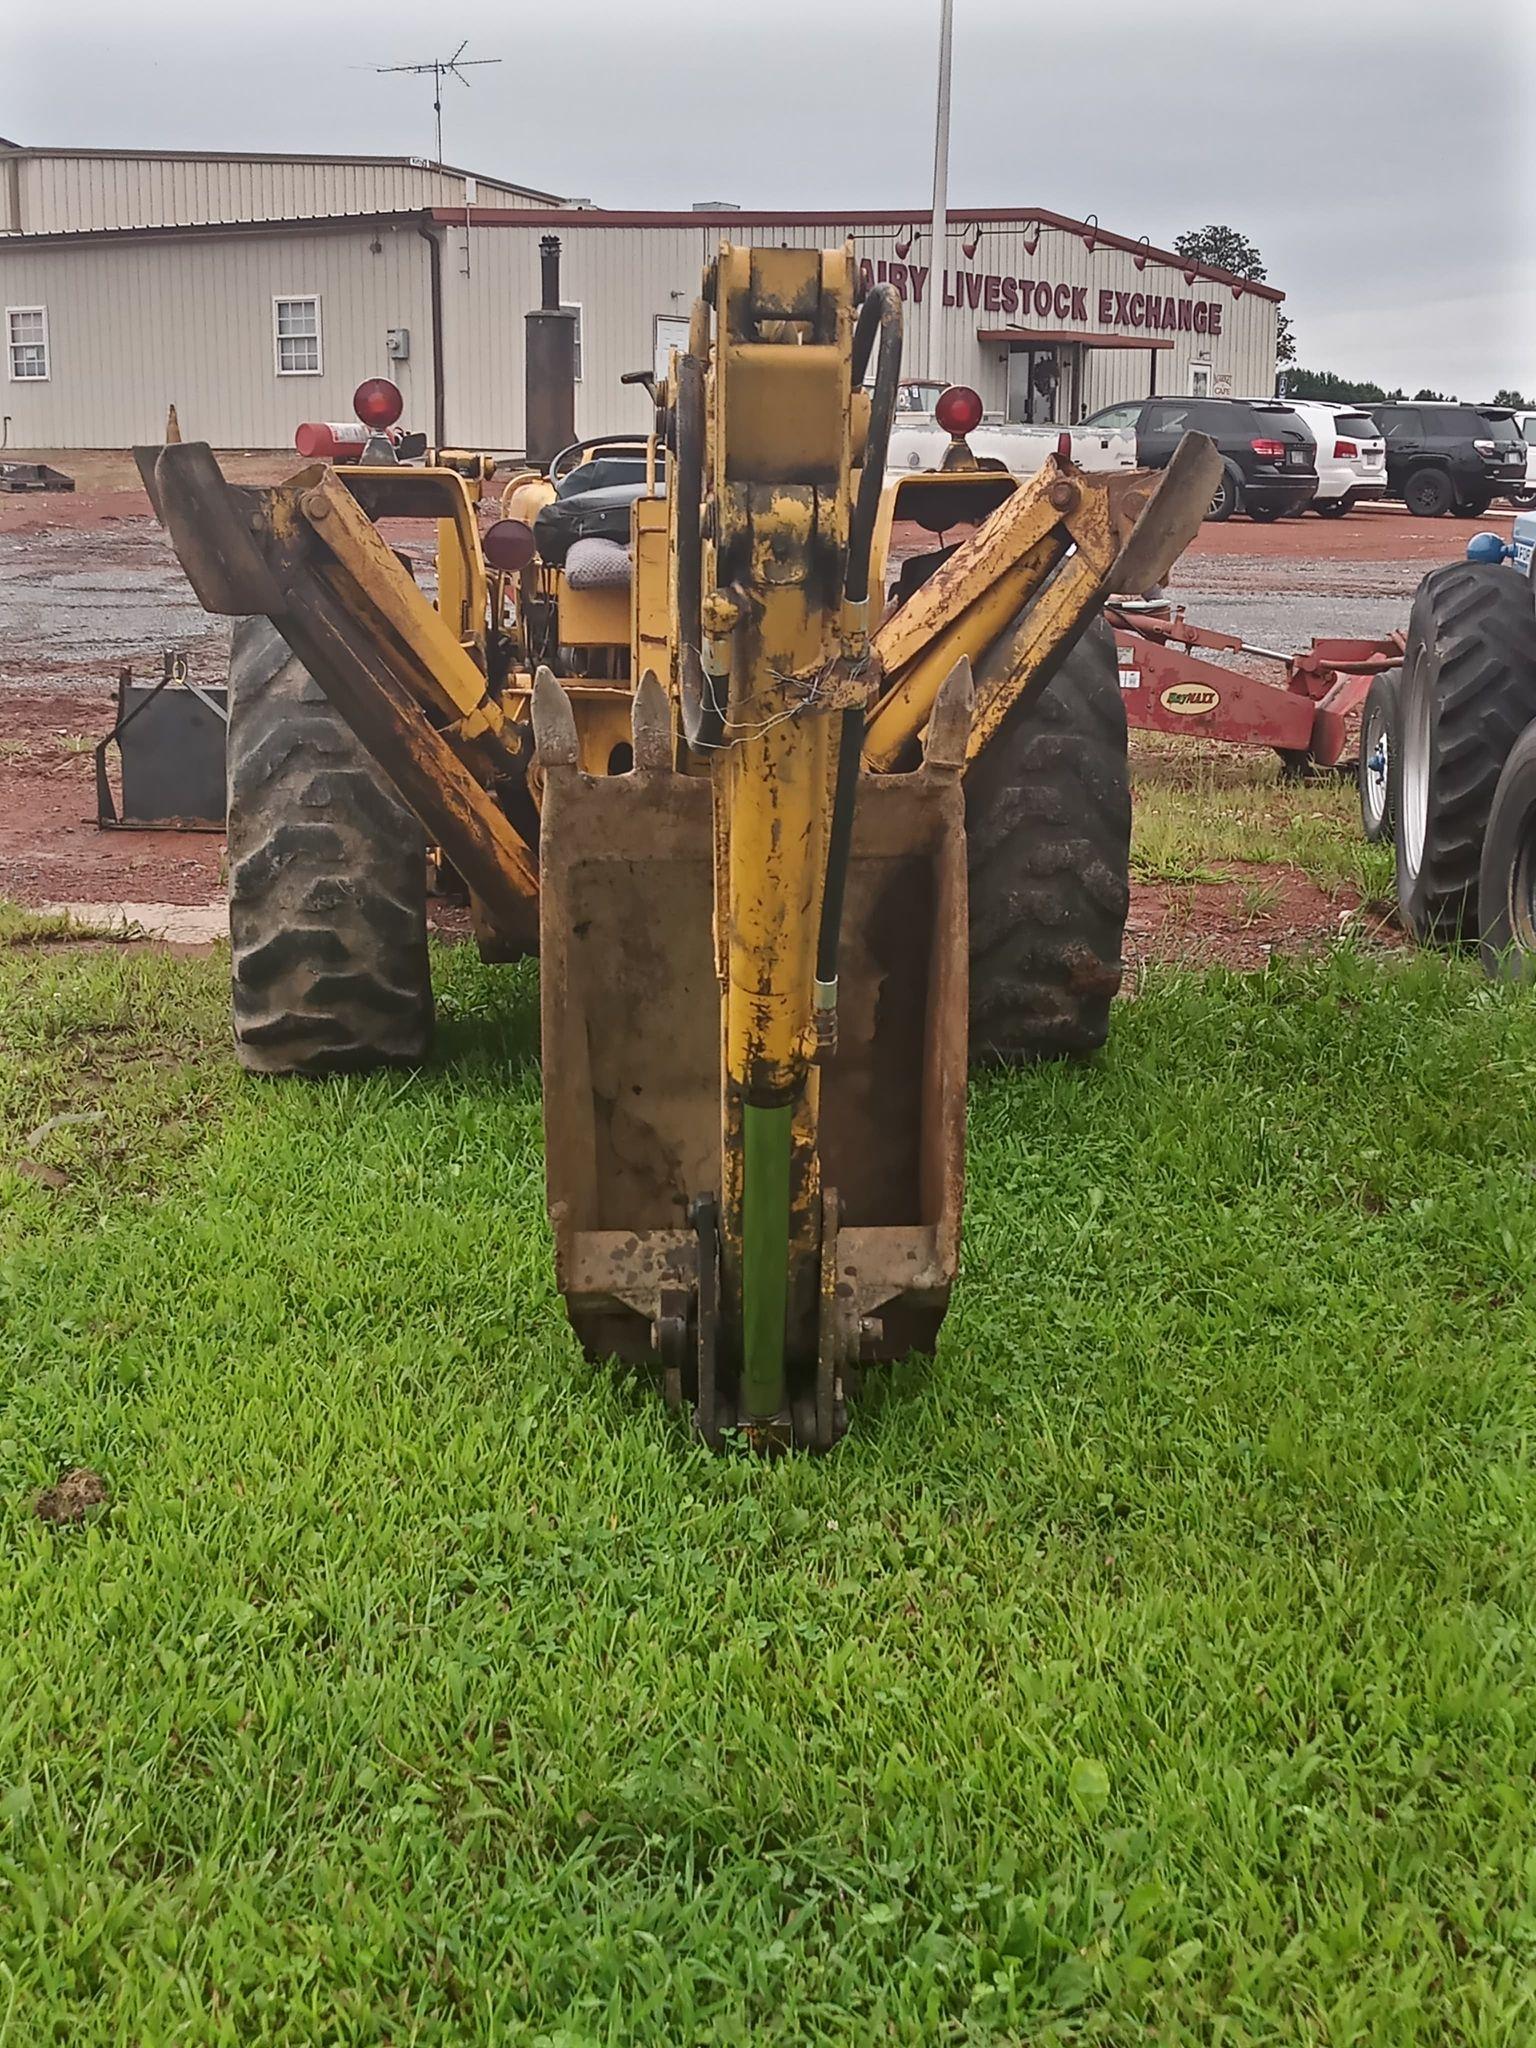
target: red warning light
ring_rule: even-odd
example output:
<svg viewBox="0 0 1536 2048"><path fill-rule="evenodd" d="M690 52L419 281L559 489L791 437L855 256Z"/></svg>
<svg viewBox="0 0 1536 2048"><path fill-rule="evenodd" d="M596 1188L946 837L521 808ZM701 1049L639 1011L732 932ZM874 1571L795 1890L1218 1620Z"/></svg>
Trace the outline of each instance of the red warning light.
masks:
<svg viewBox="0 0 1536 2048"><path fill-rule="evenodd" d="M533 529L524 521L513 518L500 520L491 525L483 535L482 548L486 560L492 567L507 573L516 573L529 566L537 553Z"/></svg>
<svg viewBox="0 0 1536 2048"><path fill-rule="evenodd" d="M380 430L393 426L400 418L404 408L403 394L394 383L385 378L370 378L357 387L353 399L355 414L365 425Z"/></svg>
<svg viewBox="0 0 1536 2048"><path fill-rule="evenodd" d="M942 393L936 403L934 413L937 423L954 438L964 437L980 424L984 411L983 401L975 390L962 386L950 386Z"/></svg>

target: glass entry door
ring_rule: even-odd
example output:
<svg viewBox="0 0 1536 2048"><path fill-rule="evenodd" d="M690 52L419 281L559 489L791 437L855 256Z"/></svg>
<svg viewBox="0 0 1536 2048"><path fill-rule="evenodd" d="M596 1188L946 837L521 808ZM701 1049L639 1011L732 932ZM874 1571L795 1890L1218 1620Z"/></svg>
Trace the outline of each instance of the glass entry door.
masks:
<svg viewBox="0 0 1536 2048"><path fill-rule="evenodd" d="M1076 344L1014 346L1009 351L1007 370L1007 417L1011 422L1035 424L1072 423L1081 418L1082 345Z"/></svg>

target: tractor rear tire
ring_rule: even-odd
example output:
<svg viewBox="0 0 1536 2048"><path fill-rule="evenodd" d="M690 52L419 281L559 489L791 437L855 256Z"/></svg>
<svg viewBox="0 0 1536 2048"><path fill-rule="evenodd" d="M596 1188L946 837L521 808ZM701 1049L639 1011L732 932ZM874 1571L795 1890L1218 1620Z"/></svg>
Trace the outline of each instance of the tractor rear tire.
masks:
<svg viewBox="0 0 1536 2048"><path fill-rule="evenodd" d="M1483 965L1489 977L1527 984L1536 983L1536 725L1532 723L1511 750L1497 785L1483 847L1479 892L1479 922Z"/></svg>
<svg viewBox="0 0 1536 2048"><path fill-rule="evenodd" d="M260 617L237 621L232 641L228 701L228 858L234 1039L240 1064L252 1073L315 1075L421 1062L431 1044L433 1012L426 933L426 856L423 829L271 623Z"/></svg>
<svg viewBox="0 0 1536 2048"><path fill-rule="evenodd" d="M1476 921L1480 862L1496 785L1516 741L1536 714L1536 611L1529 586L1502 565L1457 562L1426 575L1414 600L1401 675L1391 783L1399 916L1406 929L1422 943L1456 943Z"/></svg>
<svg viewBox="0 0 1536 2048"><path fill-rule="evenodd" d="M1122 947L1129 902L1130 796L1126 722L1113 637L1101 621L1084 634L1042 695L1006 724L966 776L970 909L970 1051L973 1064L1010 1063L1093 1052L1107 1039L1111 1003L1123 979Z"/></svg>

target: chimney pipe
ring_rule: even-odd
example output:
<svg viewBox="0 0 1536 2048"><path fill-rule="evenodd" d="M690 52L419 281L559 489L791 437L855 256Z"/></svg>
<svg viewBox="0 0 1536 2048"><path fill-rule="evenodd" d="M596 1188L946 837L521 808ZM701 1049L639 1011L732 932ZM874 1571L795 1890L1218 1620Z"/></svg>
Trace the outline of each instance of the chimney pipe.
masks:
<svg viewBox="0 0 1536 2048"><path fill-rule="evenodd" d="M546 235L540 238L541 286L541 306L544 311L557 311L560 304L560 266L561 244L557 235Z"/></svg>

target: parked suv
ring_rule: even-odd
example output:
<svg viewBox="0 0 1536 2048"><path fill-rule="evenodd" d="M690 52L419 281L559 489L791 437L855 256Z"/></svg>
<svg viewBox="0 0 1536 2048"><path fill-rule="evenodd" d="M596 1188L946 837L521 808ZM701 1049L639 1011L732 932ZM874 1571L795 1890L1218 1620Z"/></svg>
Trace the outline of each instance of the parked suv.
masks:
<svg viewBox="0 0 1536 2048"><path fill-rule="evenodd" d="M1341 517L1359 503L1382 498L1386 492L1385 440L1373 417L1356 407L1345 407L1326 401L1290 400L1289 404L1312 435L1316 447L1317 491L1309 509L1324 517Z"/></svg>
<svg viewBox="0 0 1536 2048"><path fill-rule="evenodd" d="M1305 509L1318 486L1314 439L1292 408L1281 401L1154 397L1107 408L1085 421L1073 431L1074 454L1086 467L1103 467L1117 439L1125 449L1125 466L1165 468L1184 433L1194 431L1210 436L1224 459L1224 476L1206 517L1223 521L1239 510L1264 523Z"/></svg>
<svg viewBox="0 0 1536 2048"><path fill-rule="evenodd" d="M1536 411L1515 411L1511 416L1525 443L1526 472L1523 486L1511 489L1505 494L1516 507L1524 508L1536 504Z"/></svg>
<svg viewBox="0 0 1536 2048"><path fill-rule="evenodd" d="M1412 403L1371 403L1361 408L1374 418L1386 437L1388 494L1401 499L1415 516L1438 517L1452 510L1460 517L1480 517L1494 498L1525 487L1526 447L1511 415L1489 416L1470 404Z"/></svg>

